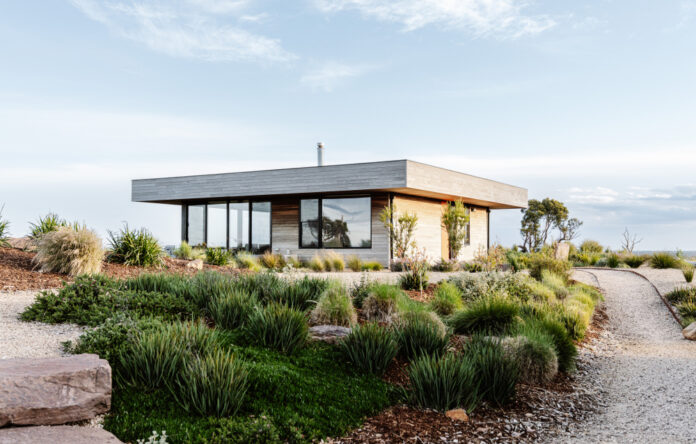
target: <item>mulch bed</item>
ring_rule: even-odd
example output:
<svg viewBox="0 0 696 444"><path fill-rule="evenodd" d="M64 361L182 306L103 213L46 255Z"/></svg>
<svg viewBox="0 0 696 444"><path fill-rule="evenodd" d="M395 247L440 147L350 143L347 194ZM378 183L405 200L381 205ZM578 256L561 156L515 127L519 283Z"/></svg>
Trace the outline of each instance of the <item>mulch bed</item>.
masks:
<svg viewBox="0 0 696 444"><path fill-rule="evenodd" d="M37 271L32 261L36 253L13 248L0 248L0 291L14 291L47 289L61 287L64 282L72 282L72 277L56 273L45 273ZM199 271L186 267L187 261L166 257L162 266L157 268L152 268L129 266L104 262L102 266L102 273L110 277L120 279L134 277L142 273L163 272L177 274L193 275ZM228 273L238 273L239 271L225 267L215 266L204 264L204 270L215 270Z"/></svg>

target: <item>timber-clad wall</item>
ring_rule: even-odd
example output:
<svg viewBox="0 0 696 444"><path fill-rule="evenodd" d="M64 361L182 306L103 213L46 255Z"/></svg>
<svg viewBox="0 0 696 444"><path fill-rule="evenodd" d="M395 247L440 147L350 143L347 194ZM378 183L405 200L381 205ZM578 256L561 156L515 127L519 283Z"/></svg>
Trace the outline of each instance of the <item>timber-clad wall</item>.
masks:
<svg viewBox="0 0 696 444"><path fill-rule="evenodd" d="M329 249L317 249L299 248L299 197L283 198L272 199L272 248L274 252L284 255L292 255L304 259L311 259L315 254L330 251ZM357 248L347 249L335 249L334 251L346 257L353 255L357 256L364 261L377 261L385 267L389 266L390 256L389 237L386 229L379 219L379 214L389 201L386 193L372 194L372 248L368 249Z"/></svg>

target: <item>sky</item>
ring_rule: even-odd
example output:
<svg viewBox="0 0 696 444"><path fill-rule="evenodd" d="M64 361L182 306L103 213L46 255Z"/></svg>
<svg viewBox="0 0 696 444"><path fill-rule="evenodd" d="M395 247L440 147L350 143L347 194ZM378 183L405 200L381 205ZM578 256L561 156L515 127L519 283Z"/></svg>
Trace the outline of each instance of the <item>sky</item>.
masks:
<svg viewBox="0 0 696 444"><path fill-rule="evenodd" d="M584 221L579 239L594 239L618 249L625 227L642 238L639 249L696 249L696 1L590 0L299 0L288 2L257 0L74 0L3 2L0 17L0 204L13 236L26 235L30 222L52 210L67 219L82 221L103 235L126 224L150 229L165 245L179 242L179 207L130 202L130 179L315 165L317 141L326 144L326 164L407 158L525 187L531 198L553 197L566 203L572 216ZM493 211L491 240L509 246L519 242L519 210Z"/></svg>

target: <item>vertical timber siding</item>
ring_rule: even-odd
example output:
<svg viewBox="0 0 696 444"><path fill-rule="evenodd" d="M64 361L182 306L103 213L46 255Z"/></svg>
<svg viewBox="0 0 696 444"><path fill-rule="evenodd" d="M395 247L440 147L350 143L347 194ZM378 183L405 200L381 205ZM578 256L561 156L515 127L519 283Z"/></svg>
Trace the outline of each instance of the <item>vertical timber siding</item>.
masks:
<svg viewBox="0 0 696 444"><path fill-rule="evenodd" d="M310 259L317 253L329 251L329 249L319 249L299 248L299 197L293 198L282 198L272 199L272 247L274 252L284 255L292 255L304 259ZM389 237L386 229L379 219L379 214L388 202L386 193L372 194L372 249L337 249L333 250L347 258L352 255L358 256L364 261L377 261L385 267L389 266L390 256Z"/></svg>
<svg viewBox="0 0 696 444"><path fill-rule="evenodd" d="M479 251L480 249L483 253L487 253L488 249L488 213L486 208L476 207L470 213L470 232L471 238L469 244L464 246L458 255L458 259L461 260L466 261L474 259Z"/></svg>

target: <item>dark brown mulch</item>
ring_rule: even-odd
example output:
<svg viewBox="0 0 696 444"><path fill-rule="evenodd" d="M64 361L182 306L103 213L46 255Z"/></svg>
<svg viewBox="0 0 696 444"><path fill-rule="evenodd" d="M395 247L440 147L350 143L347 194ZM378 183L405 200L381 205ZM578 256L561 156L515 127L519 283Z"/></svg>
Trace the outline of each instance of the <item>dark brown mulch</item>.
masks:
<svg viewBox="0 0 696 444"><path fill-rule="evenodd" d="M0 248L0 291L12 291L45 289L61 287L64 282L72 282L72 277L55 273L45 273L37 271L32 261L35 253L12 248ZM132 277L145 273L161 272L177 274L193 275L199 271L186 267L188 261L165 257L162 267L152 268L129 266L104 262L102 266L102 273L110 277L120 279ZM204 270L215 270L228 273L237 273L240 271L225 267L215 266L204 264Z"/></svg>

